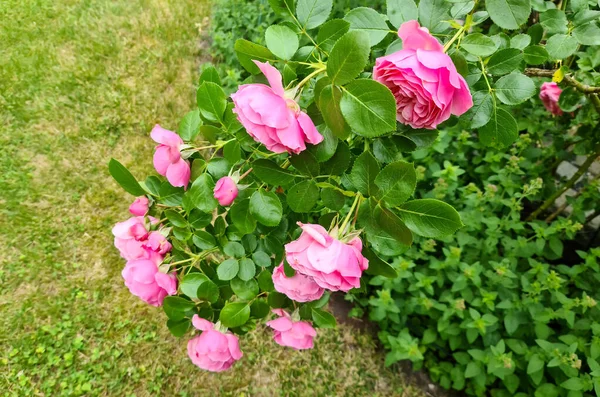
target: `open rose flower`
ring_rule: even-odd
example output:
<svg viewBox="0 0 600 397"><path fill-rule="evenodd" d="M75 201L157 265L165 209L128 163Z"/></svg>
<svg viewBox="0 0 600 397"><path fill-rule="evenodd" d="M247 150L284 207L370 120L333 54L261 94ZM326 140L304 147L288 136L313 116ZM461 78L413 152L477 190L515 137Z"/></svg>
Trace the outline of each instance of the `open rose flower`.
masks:
<svg viewBox="0 0 600 397"><path fill-rule="evenodd" d="M292 277L287 277L284 272L284 267L282 263L281 265L275 268L273 272L272 278L275 290L286 295L289 298L297 302L307 302L317 300L321 298L325 290L319 286L313 279L298 272Z"/></svg>
<svg viewBox="0 0 600 397"><path fill-rule="evenodd" d="M392 92L396 100L397 108L397 120L414 128L434 129L453 114L459 116L471 108L473 104L467 83L457 71L450 57L443 52L443 46L423 27L413 20L403 23L400 28L398 34L403 44L403 49L392 54L377 59L373 72L373 79L387 86Z"/></svg>
<svg viewBox="0 0 600 397"><path fill-rule="evenodd" d="M292 98L286 98L282 82L282 77L279 71L268 63L254 61L268 80L270 86L262 84L253 84L241 85L236 93L231 96L235 106L233 110L237 115L238 119L255 141L262 143L271 151L275 153L291 152L297 154L306 149L306 143L317 144L323 140L323 136L318 132L314 124L308 115L300 109L299 105Z"/></svg>
<svg viewBox="0 0 600 397"><path fill-rule="evenodd" d="M178 187L187 187L190 179L191 172L189 162L185 160L181 157L180 149L184 142L177 134L171 131L164 129L160 125L156 125L151 132L151 138L159 144L156 149L153 159L155 169L161 175L165 176L171 185Z"/></svg>
<svg viewBox="0 0 600 397"><path fill-rule="evenodd" d="M221 206L228 206L232 204L238 194L238 188L236 182L232 178L227 176L219 179L216 184L214 190L214 196L217 200Z"/></svg>
<svg viewBox="0 0 600 397"><path fill-rule="evenodd" d="M156 261L148 259L129 260L122 272L122 276L125 281L125 285L129 288L130 292L152 306L161 306L166 295L174 295L177 291L177 277L173 274L166 274L159 271Z"/></svg>
<svg viewBox="0 0 600 397"><path fill-rule="evenodd" d="M542 102L546 109L554 115L561 116L563 112L558 103L562 90L555 82L546 82L541 85L540 92L539 96Z"/></svg>
<svg viewBox="0 0 600 397"><path fill-rule="evenodd" d="M137 216L143 216L148 212L149 206L149 200L147 197L143 196L135 199L133 203L130 205L129 210L132 215Z"/></svg>
<svg viewBox="0 0 600 397"><path fill-rule="evenodd" d="M311 349L314 345L314 339L316 335L316 331L308 322L302 321L293 321L290 315L282 309L274 309L273 313L278 314L279 318L267 322L266 325L274 330L274 339L276 343L282 346L290 347L296 350Z"/></svg>
<svg viewBox="0 0 600 397"><path fill-rule="evenodd" d="M203 331L201 335L195 337L189 341L187 346L188 354L193 363L202 369L214 372L220 372L229 369L235 362L241 358L243 354L239 347L238 337L229 332L223 333L215 329L215 325L197 315L193 315L192 324L199 330Z"/></svg>
<svg viewBox="0 0 600 397"><path fill-rule="evenodd" d="M303 231L300 238L285 245L286 258L291 267L301 274L311 277L321 287L333 291L342 291L346 292L353 288L360 288L360 278L364 270L368 268L368 260L362 256L362 243L358 236L347 244L330 236L322 226L314 224L306 224L298 223Z"/></svg>
<svg viewBox="0 0 600 397"><path fill-rule="evenodd" d="M146 226L144 217L138 216L116 224L112 230L114 237L114 245L119 250L122 257L127 260L150 259L159 263L162 261L164 255L172 249L171 245L161 233L157 231L148 231ZM147 217L150 223L155 224L159 221L152 217Z"/></svg>

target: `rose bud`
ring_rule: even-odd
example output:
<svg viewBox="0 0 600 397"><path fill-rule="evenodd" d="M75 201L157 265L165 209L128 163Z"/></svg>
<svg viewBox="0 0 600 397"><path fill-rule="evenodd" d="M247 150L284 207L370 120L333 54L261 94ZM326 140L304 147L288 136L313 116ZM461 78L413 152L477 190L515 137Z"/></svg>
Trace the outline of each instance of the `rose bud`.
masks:
<svg viewBox="0 0 600 397"><path fill-rule="evenodd" d="M149 200L147 197L143 196L135 199L133 203L130 205L129 210L132 215L137 216L144 216L148 212L149 206Z"/></svg>
<svg viewBox="0 0 600 397"><path fill-rule="evenodd" d="M540 92L539 96L543 104L548 111L554 115L561 116L563 112L558 103L562 90L555 82L546 82L541 85Z"/></svg>
<svg viewBox="0 0 600 397"><path fill-rule="evenodd" d="M185 160L181 157L180 149L184 142L177 134L173 132L156 125L151 132L151 138L159 144L156 149L153 159L155 169L161 175L166 177L170 184L176 187L187 187L190 179L191 172L189 162Z"/></svg>
<svg viewBox="0 0 600 397"><path fill-rule="evenodd" d="M219 179L216 184L214 190L214 196L218 201L221 206L228 206L232 204L238 194L238 188L236 182L232 178L227 176Z"/></svg>

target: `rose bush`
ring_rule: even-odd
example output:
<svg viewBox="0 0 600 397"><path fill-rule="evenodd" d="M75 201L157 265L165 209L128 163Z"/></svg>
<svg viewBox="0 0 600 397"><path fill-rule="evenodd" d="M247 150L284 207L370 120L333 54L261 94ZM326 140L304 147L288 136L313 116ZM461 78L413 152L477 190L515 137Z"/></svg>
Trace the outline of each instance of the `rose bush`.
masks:
<svg viewBox="0 0 600 397"><path fill-rule="evenodd" d="M154 157L155 170L166 179L152 175L139 182L120 162L111 159L108 169L120 185L137 198L131 209L136 218L114 226L115 245L127 261L145 260L139 277L129 270L123 274L128 287L144 300L163 305L169 330L176 336L188 335L193 327L202 332L187 343L191 361L203 369L221 372L242 358L237 336L252 331L272 312L279 317L265 322L274 331L275 343L297 349L312 348L318 328L335 326L335 318L324 309L332 291L353 292L365 290L365 275L396 279L398 267L390 264L420 238L447 239L464 225L453 205L466 198L453 196L450 203L439 200L432 185L416 189L423 172L414 164L431 151L443 153L450 145L439 145L438 137L452 131L450 138L478 140L482 150L512 146L520 132L512 110L536 95L538 83L529 76L549 77L582 93L574 102L566 89L560 96L559 106L590 108L598 101L594 89L575 80L565 66L556 69L554 61L566 59L577 51L577 29L595 30L588 8L564 30L554 22L531 28L531 33L505 34L527 22L531 9L529 2L448 2L444 0L388 0L386 16L368 7L353 8L342 18L331 18L332 0L270 0L280 22L265 29L265 47L241 38L234 45L239 62L253 77L227 97L216 68L204 67L197 92L197 108L185 115L175 133L156 126L150 136L158 145ZM542 39L547 24L553 27L544 46ZM545 69L524 68L528 65L543 65ZM164 277L177 282L177 291Z"/></svg>

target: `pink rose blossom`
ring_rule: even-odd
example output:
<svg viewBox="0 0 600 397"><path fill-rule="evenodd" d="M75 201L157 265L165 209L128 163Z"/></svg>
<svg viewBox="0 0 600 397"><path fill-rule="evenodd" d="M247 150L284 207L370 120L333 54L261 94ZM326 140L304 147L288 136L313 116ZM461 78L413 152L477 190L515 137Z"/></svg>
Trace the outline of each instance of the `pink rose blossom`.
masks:
<svg viewBox="0 0 600 397"><path fill-rule="evenodd" d="M300 109L299 105L292 98L286 98L281 75L279 71L268 63L254 61L268 80L270 86L262 84L249 84L240 86L237 92L231 96L235 105L233 110L237 115L239 120L246 129L248 133L256 141L265 145L268 150L277 153L287 152L292 153L299 153L306 149L306 143L317 144L323 140L323 136L318 132L314 124L308 115Z"/></svg>
<svg viewBox="0 0 600 397"><path fill-rule="evenodd" d="M322 226L314 224L307 224L297 223L304 230L298 239L285 245L286 258L291 267L301 274L311 277L321 287L333 291L340 290L346 292L351 289L360 287L360 278L364 270L368 268L368 260L361 255L362 243L358 236L346 244L330 236Z"/></svg>
<svg viewBox="0 0 600 397"><path fill-rule="evenodd" d="M392 91L397 103L397 120L414 128L434 129L453 114L459 116L471 108L473 104L471 95L467 84L463 77L458 73L450 57L443 52L443 46L423 27L413 20L403 23L400 28L398 34L403 43L403 49L392 54L377 59L373 72L373 79L385 85Z"/></svg>
<svg viewBox="0 0 600 397"><path fill-rule="evenodd" d="M149 206L149 200L147 197L143 196L135 199L133 203L130 205L129 210L132 215L137 216L143 216L148 212Z"/></svg>
<svg viewBox="0 0 600 397"><path fill-rule="evenodd" d="M554 115L561 116L563 112L558 103L562 90L555 82L546 82L541 85L540 92L539 96L542 102L546 109Z"/></svg>
<svg viewBox="0 0 600 397"><path fill-rule="evenodd" d="M238 194L238 188L236 182L230 177L221 177L217 182L214 189L214 196L218 201L221 206L228 206L232 204Z"/></svg>
<svg viewBox="0 0 600 397"><path fill-rule="evenodd" d="M164 255L171 250L172 246L167 240L165 236L164 236L158 231L153 231L149 233L148 238L144 243L144 247L148 249L161 255Z"/></svg>
<svg viewBox="0 0 600 397"><path fill-rule="evenodd" d="M193 363L202 369L214 372L220 372L229 369L235 362L241 358L243 354L240 349L238 337L229 332L223 333L215 329L214 324L194 314L192 321L192 325L199 330L203 331L201 335L195 337L189 341L187 346L188 354Z"/></svg>
<svg viewBox="0 0 600 397"><path fill-rule="evenodd" d="M159 144L156 148L153 160L156 171L161 175L165 176L171 185L178 187L186 187L189 182L191 172L189 162L185 160L181 157L180 149L184 142L177 134L171 131L164 129L160 125L156 125L151 132L151 138Z"/></svg>
<svg viewBox="0 0 600 397"><path fill-rule="evenodd" d="M122 276L125 281L125 285L129 288L130 292L152 306L161 306L164 299L167 295L174 295L177 291L177 277L173 274L160 273L158 267L155 261L147 259L141 259L128 261L122 272Z"/></svg>
<svg viewBox="0 0 600 397"><path fill-rule="evenodd" d="M118 223L113 227L112 232L115 237L114 242L115 247L119 250L122 257L127 260L150 259L158 263L162 261L164 255L171 250L171 245L161 233L157 231L150 232L147 230L144 217L143 216L133 217L123 222ZM148 217L150 223L155 224L159 221L152 217Z"/></svg>
<svg viewBox="0 0 600 397"><path fill-rule="evenodd" d="M272 277L275 290L286 295L289 298L298 302L305 302L314 301L320 299L324 293L324 289L319 286L313 279L298 272L292 277L286 277L283 264L275 268Z"/></svg>
<svg viewBox="0 0 600 397"><path fill-rule="evenodd" d="M296 350L311 349L314 345L314 338L316 335L316 331L308 322L302 321L293 321L290 315L282 309L275 309L272 311L280 317L274 320L269 321L265 324L274 330L274 339L277 344L284 346L291 347Z"/></svg>

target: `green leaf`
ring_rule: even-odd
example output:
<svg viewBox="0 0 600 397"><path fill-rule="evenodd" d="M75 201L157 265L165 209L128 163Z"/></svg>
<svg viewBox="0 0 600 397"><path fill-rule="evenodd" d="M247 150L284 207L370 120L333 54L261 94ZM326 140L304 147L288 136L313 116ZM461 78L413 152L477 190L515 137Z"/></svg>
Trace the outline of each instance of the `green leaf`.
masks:
<svg viewBox="0 0 600 397"><path fill-rule="evenodd" d="M184 141L192 141L199 134L202 123L199 110L195 110L187 113L181 121L178 128L178 133Z"/></svg>
<svg viewBox="0 0 600 397"><path fill-rule="evenodd" d="M249 205L250 212L258 222L266 226L277 226L281 221L283 212L282 209L282 205L276 194L270 191L268 192L263 189L259 189L253 193L250 199L250 207Z"/></svg>
<svg viewBox="0 0 600 397"><path fill-rule="evenodd" d="M287 306L291 304L291 301L288 297L283 294L274 291L269 293L268 298L268 302L272 309L273 308L282 308Z"/></svg>
<svg viewBox="0 0 600 397"><path fill-rule="evenodd" d="M528 20L531 10L530 0L486 0L485 5L490 17L494 23L504 29L517 29Z"/></svg>
<svg viewBox="0 0 600 397"><path fill-rule="evenodd" d="M553 384L549 383L546 383L536 389L535 393L535 397L558 397L560 392L558 387Z"/></svg>
<svg viewBox="0 0 600 397"><path fill-rule="evenodd" d="M398 206L407 200L413 193L416 187L417 180L416 176L416 172L413 164L402 161L397 161L386 166L377 176L374 183L379 187L380 192L378 196L390 207Z"/></svg>
<svg viewBox="0 0 600 397"><path fill-rule="evenodd" d="M511 72L517 69L520 65L523 59L523 53L518 49L511 48L509 49L504 49L497 52L491 56L487 64L487 71L493 75L503 75Z"/></svg>
<svg viewBox="0 0 600 397"><path fill-rule="evenodd" d="M232 302L226 304L223 308L220 313L219 320L224 327L232 328L239 327L243 325L249 320L250 314L250 307L248 303L238 302L230 303Z"/></svg>
<svg viewBox="0 0 600 397"><path fill-rule="evenodd" d="M192 237L193 244L201 249L206 250L212 248L217 244L214 238L211 234L207 232L202 230L197 230Z"/></svg>
<svg viewBox="0 0 600 397"><path fill-rule="evenodd" d="M508 75L501 77L496 83L494 88L497 98L501 100L504 103L510 105L516 105L521 103L532 97L536 92L535 84L532 79L520 73L512 73Z"/></svg>
<svg viewBox="0 0 600 397"><path fill-rule="evenodd" d="M237 242L229 242L224 245L223 249L223 253L227 256L237 258L242 258L245 254L245 250L242 244L241 244Z"/></svg>
<svg viewBox="0 0 600 397"><path fill-rule="evenodd" d="M212 220L212 214L203 212L196 209L193 209L190 214L188 219L191 227L195 229L202 229L210 224Z"/></svg>
<svg viewBox="0 0 600 397"><path fill-rule="evenodd" d="M528 46L531 43L532 39L530 35L526 34L518 34L510 38L510 44L511 48L519 49L522 50Z"/></svg>
<svg viewBox="0 0 600 397"><path fill-rule="evenodd" d="M298 21L304 29L309 30L317 27L324 23L328 18L331 12L333 4L333 0L298 0L296 8L296 13Z"/></svg>
<svg viewBox="0 0 600 397"><path fill-rule="evenodd" d="M317 37L317 44L322 50L327 52L331 51L334 45L343 35L349 31L350 27L350 23L344 20L340 19L333 19L323 24L319 30Z"/></svg>
<svg viewBox="0 0 600 397"><path fill-rule="evenodd" d="M259 292L259 287L257 281L251 278L245 281L238 278L234 278L230 283L231 288L238 297L243 300L250 300L257 296Z"/></svg>
<svg viewBox="0 0 600 397"><path fill-rule="evenodd" d="M481 364L475 361L470 361L467 365L465 372L465 378L472 378L478 376L482 371Z"/></svg>
<svg viewBox="0 0 600 397"><path fill-rule="evenodd" d="M234 48L240 63L246 70L252 74L260 74L260 69L254 64L253 60L257 60L262 62L266 62L268 61L272 63L278 60L267 48L244 39L238 39L235 43Z"/></svg>
<svg viewBox="0 0 600 397"><path fill-rule="evenodd" d="M166 296L163 302L163 309L169 319L176 321L180 320L187 316L189 316L191 312L195 307L195 303L191 301L178 296Z"/></svg>
<svg viewBox="0 0 600 397"><path fill-rule="evenodd" d="M510 394L511 395L515 395L515 393L519 386L520 382L520 381L519 377L514 374L509 374L504 377L503 382Z"/></svg>
<svg viewBox="0 0 600 397"><path fill-rule="evenodd" d="M438 200L432 199L419 199L407 202L401 205L398 209L400 212L400 217L409 229L415 233L424 237L439 238L452 234L461 227L463 226L460 216L456 210L448 204Z"/></svg>
<svg viewBox="0 0 600 397"><path fill-rule="evenodd" d="M389 89L383 85L373 80L356 80L346 86L344 90L340 105L341 111L346 121L357 134L370 138L379 136L396 129L396 103L393 95Z"/></svg>
<svg viewBox="0 0 600 397"><path fill-rule="evenodd" d="M215 157L208 162L207 167L207 171L217 180L223 177L228 175L230 170L231 166L229 162L226 158L220 157Z"/></svg>
<svg viewBox="0 0 600 397"><path fill-rule="evenodd" d="M544 365L544 361L542 359L539 355L540 354L533 354L529 360L529 362L527 368L527 374L532 374L537 372L543 369Z"/></svg>
<svg viewBox="0 0 600 397"><path fill-rule="evenodd" d="M379 258L369 247L363 245L362 253L369 261L369 266L365 272L368 274L375 276L381 276L393 279L398 276L397 271L388 263Z"/></svg>
<svg viewBox="0 0 600 397"><path fill-rule="evenodd" d="M214 303L218 301L220 295L219 292L219 288L214 282L209 279L207 279L199 285L196 294L198 299L212 303Z"/></svg>
<svg viewBox="0 0 600 397"><path fill-rule="evenodd" d="M240 268L238 274L239 279L244 280L242 281L247 281L251 279L255 276L256 271L256 267L254 263L251 259L247 258L242 258L244 259L241 259L239 264Z"/></svg>
<svg viewBox="0 0 600 397"><path fill-rule="evenodd" d="M472 33L465 37L461 43L461 47L468 52L474 55L484 57L488 56L494 53L497 48L496 43L492 39L487 36L480 33Z"/></svg>
<svg viewBox="0 0 600 397"><path fill-rule="evenodd" d="M184 194L183 203L184 208L189 210L196 208L203 212L207 213L211 212L217 207L218 203L214 196L214 189L215 185L213 180L209 174L205 173L197 178L193 183L190 189Z"/></svg>
<svg viewBox="0 0 600 397"><path fill-rule="evenodd" d="M288 260L284 260L283 262L284 268L284 273L286 277L291 278L295 276L295 270L291 267L287 261Z"/></svg>
<svg viewBox="0 0 600 397"><path fill-rule="evenodd" d="M318 327L323 328L335 328L336 322L335 317L331 314L323 310L315 308L312 308L312 318L314 322Z"/></svg>
<svg viewBox="0 0 600 397"><path fill-rule="evenodd" d="M581 45L585 45L594 46L600 45L600 29L595 21L584 25L578 26L573 30L573 34L577 40Z"/></svg>
<svg viewBox="0 0 600 397"><path fill-rule="evenodd" d="M214 66L210 64L205 64L205 65L204 69L203 69L199 79L199 84L202 84L204 82L212 82L220 86L222 83L219 76L218 72Z"/></svg>
<svg viewBox="0 0 600 397"><path fill-rule="evenodd" d="M268 0L271 7L276 14L279 14L285 17L290 15L294 15L295 11L295 0Z"/></svg>
<svg viewBox="0 0 600 397"><path fill-rule="evenodd" d="M186 295L191 298L197 298L197 291L199 286L208 279L204 274L198 273L188 273L183 279L179 287L181 291Z"/></svg>
<svg viewBox="0 0 600 397"><path fill-rule="evenodd" d="M342 192L338 190L330 188L326 188L321 190L321 198L325 206L326 207L332 210L337 211L341 210L345 204L346 199Z"/></svg>
<svg viewBox="0 0 600 397"><path fill-rule="evenodd" d="M450 27L447 21L451 19L449 13L451 5L444 0L420 0L418 9L421 25L427 28L434 33L441 33Z"/></svg>
<svg viewBox="0 0 600 397"><path fill-rule="evenodd" d="M319 109L327 126L335 136L341 139L346 139L350 134L350 128L346 122L341 112L340 103L342 96L342 92L340 88L336 86L328 85L322 89L319 99Z"/></svg>
<svg viewBox="0 0 600 397"><path fill-rule="evenodd" d="M327 74L333 83L337 85L343 85L355 79L364 69L368 63L370 52L370 41L367 33L360 31L350 31L342 36L335 44L332 49L327 64Z"/></svg>
<svg viewBox="0 0 600 397"><path fill-rule="evenodd" d="M217 275L219 280L226 281L231 280L236 277L239 271L239 262L235 259L227 259L220 264L217 268Z"/></svg>
<svg viewBox="0 0 600 397"><path fill-rule="evenodd" d="M287 170L281 168L273 161L265 159L260 159L252 162L253 174L259 179L268 184L276 186L284 186L289 184L294 181L295 174Z"/></svg>
<svg viewBox="0 0 600 397"><path fill-rule="evenodd" d="M185 318L177 321L170 319L167 320L167 326L172 335L176 337L182 337L188 332L191 327L191 323L189 319Z"/></svg>
<svg viewBox="0 0 600 397"><path fill-rule="evenodd" d="M294 168L303 174L314 178L319 175L320 171L320 166L318 161L316 157L310 150L305 150L300 153L296 155L292 155L289 159Z"/></svg>
<svg viewBox="0 0 600 397"><path fill-rule="evenodd" d="M287 203L292 211L299 213L309 212L316 204L319 197L319 189L313 180L308 180L298 183L290 188L287 193Z"/></svg>
<svg viewBox="0 0 600 397"><path fill-rule="evenodd" d="M550 9L540 14L540 24L545 28L547 32L551 34L558 33L567 33L568 29L567 25L568 23L566 16L564 11L556 9Z"/></svg>
<svg viewBox="0 0 600 397"><path fill-rule="evenodd" d="M241 151L240 142L236 140L233 140L224 145L223 150L223 157L227 160L227 164L235 165L239 160L240 162L242 153Z"/></svg>
<svg viewBox="0 0 600 397"><path fill-rule="evenodd" d="M299 45L299 40L296 33L286 26L282 25L270 25L265 32L265 38L268 49L275 55L280 58L286 60L290 60L294 55L298 49Z"/></svg>
<svg viewBox="0 0 600 397"><path fill-rule="evenodd" d="M261 298L254 300L251 305L251 315L256 318L263 318L267 316L270 312L270 307L266 300L267 299Z"/></svg>
<svg viewBox="0 0 600 397"><path fill-rule="evenodd" d="M518 126L516 121L510 113L504 109L493 107L492 116L489 122L484 126L479 129L479 136L482 143L486 145L498 144L505 147L510 145L518 138Z"/></svg>
<svg viewBox="0 0 600 397"><path fill-rule="evenodd" d="M517 314L517 313L511 311L507 313L504 319L504 324L507 331L509 335L512 335L518 328L520 324L519 318Z"/></svg>
<svg viewBox="0 0 600 397"><path fill-rule="evenodd" d="M265 270L259 274L257 278L259 286L261 290L266 292L270 292L274 291L274 285L272 279L272 275L269 271Z"/></svg>
<svg viewBox="0 0 600 397"><path fill-rule="evenodd" d="M252 215L250 211L250 200L248 199L236 201L230 208L229 215L233 223L241 234L248 234L253 232L256 228L256 220Z"/></svg>
<svg viewBox="0 0 600 397"><path fill-rule="evenodd" d="M411 246L413 241L412 234L405 224L399 217L390 210L382 207L379 205L375 207L374 216L379 227L387 234L395 240L395 241L403 246Z"/></svg>
<svg viewBox="0 0 600 397"><path fill-rule="evenodd" d="M453 19L458 19L462 18L468 14L474 7L475 4L473 0L462 3L457 3L453 5L450 11L450 15L451 15Z"/></svg>
<svg viewBox="0 0 600 397"><path fill-rule="evenodd" d="M334 175L339 175L344 174L350 164L352 156L349 147L347 143L343 142L339 142L335 153L331 159L326 162L321 164L321 170L323 174Z"/></svg>
<svg viewBox="0 0 600 397"><path fill-rule="evenodd" d="M412 129L412 128L404 133L410 140L416 144L418 148L423 148L431 146L437 140L439 133L437 130L421 129Z"/></svg>
<svg viewBox="0 0 600 397"><path fill-rule="evenodd" d="M332 132L329 128L320 125L319 131L324 138L322 142L317 145L311 146L309 150L314 154L318 162L324 162L330 159L335 154L337 147L338 143L338 139Z"/></svg>
<svg viewBox="0 0 600 397"><path fill-rule="evenodd" d="M540 65L544 63L548 59L549 55L547 51L543 46L537 45L526 47L523 51L523 57L526 63L530 65Z"/></svg>
<svg viewBox="0 0 600 397"><path fill-rule="evenodd" d="M549 38L546 43L546 49L549 55L551 60L561 60L567 58L573 54L577 50L578 44L577 39L571 36L566 35L562 34L556 34Z"/></svg>
<svg viewBox="0 0 600 397"><path fill-rule="evenodd" d="M579 391L584 389L585 383L583 379L576 377L569 379L561 384L560 386L568 390L575 391Z"/></svg>
<svg viewBox="0 0 600 397"><path fill-rule="evenodd" d="M417 20L418 16L418 10L414 0L387 0L387 14L390 21L395 28L399 28L403 23L412 20Z"/></svg>
<svg viewBox="0 0 600 397"><path fill-rule="evenodd" d="M366 32L369 36L371 46L375 46L387 36L390 30L383 16L371 8L363 7L359 7L353 9L347 13L344 19L350 23L350 30L354 32L356 30Z"/></svg>
<svg viewBox="0 0 600 397"><path fill-rule="evenodd" d="M478 91L473 94L473 107L466 113L464 117L469 120L472 128L478 128L484 126L490 121L494 108L492 95L487 91Z"/></svg>
<svg viewBox="0 0 600 397"><path fill-rule="evenodd" d="M180 214L174 210L168 209L170 210L166 210L164 214L167 218L174 226L179 227L186 227L188 224L187 220Z"/></svg>
<svg viewBox="0 0 600 397"><path fill-rule="evenodd" d="M379 190L375 182L375 180L380 170L380 167L377 161L374 157L371 152L363 152L355 161L350 176L352 183L359 192L366 196L372 196L377 195Z"/></svg>
<svg viewBox="0 0 600 397"><path fill-rule="evenodd" d="M600 11L592 10L581 10L574 16L573 21L574 26L577 27L588 23L589 22L597 21L600 17Z"/></svg>
<svg viewBox="0 0 600 397"><path fill-rule="evenodd" d="M264 252L260 251L257 251L252 254L252 258L255 264L262 267L270 267L272 263L271 264L271 259L269 255Z"/></svg>
<svg viewBox="0 0 600 397"><path fill-rule="evenodd" d="M203 82L197 90L197 104L201 114L203 117L212 122L223 122L223 115L227 107L227 103L224 91L220 86L212 82Z"/></svg>
<svg viewBox="0 0 600 397"><path fill-rule="evenodd" d="M135 196L144 196L146 192L135 178L121 163L116 160L111 158L108 165L109 171L111 175L120 186L127 192Z"/></svg>

